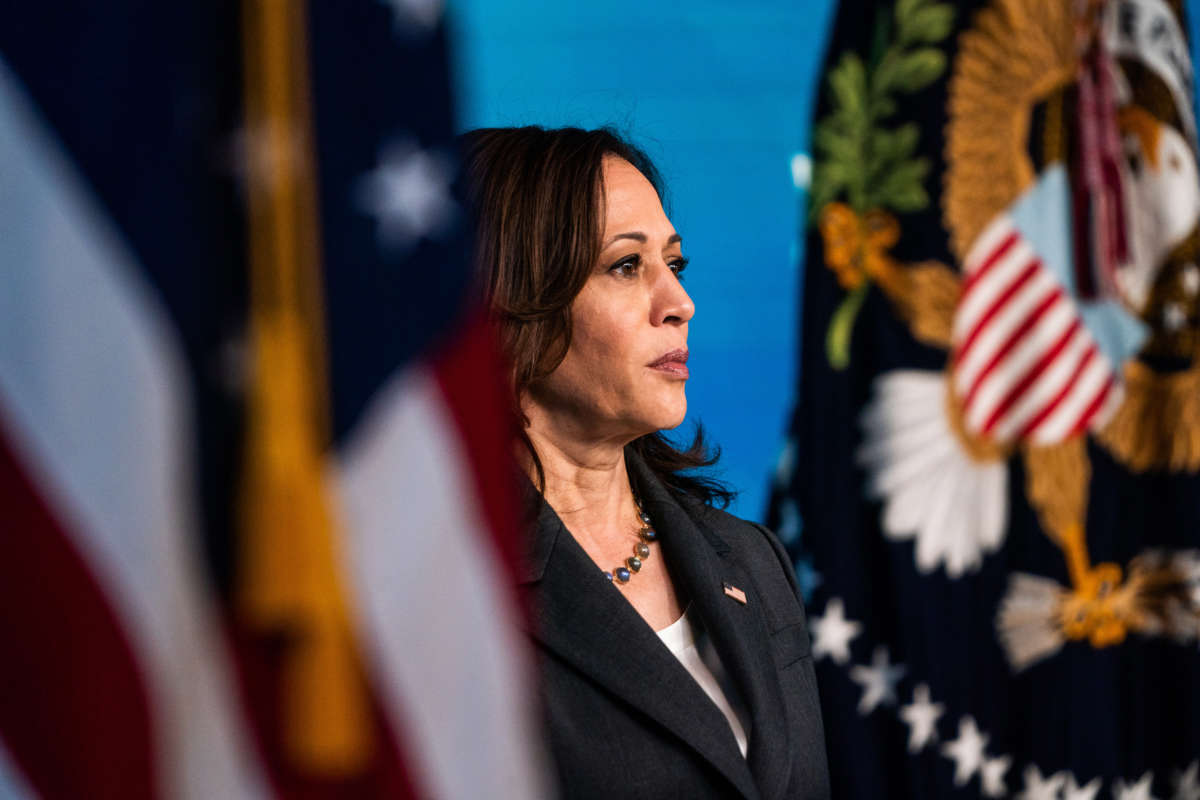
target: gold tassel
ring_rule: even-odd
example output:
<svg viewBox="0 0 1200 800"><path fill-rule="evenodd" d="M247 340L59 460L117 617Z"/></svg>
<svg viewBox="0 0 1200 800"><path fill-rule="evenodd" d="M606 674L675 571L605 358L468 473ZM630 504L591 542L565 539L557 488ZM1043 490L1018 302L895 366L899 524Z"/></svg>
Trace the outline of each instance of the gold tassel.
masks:
<svg viewBox="0 0 1200 800"><path fill-rule="evenodd" d="M239 515L240 537L236 600L241 619L258 633L283 636L283 740L290 763L299 771L324 777L345 777L364 769L372 754L371 721L367 694L339 569L342 557L332 495L326 483L325 451L329 436L324 339L312 155L303 4L279 0L251 0L244 7L248 174L250 210L252 370Z"/></svg>

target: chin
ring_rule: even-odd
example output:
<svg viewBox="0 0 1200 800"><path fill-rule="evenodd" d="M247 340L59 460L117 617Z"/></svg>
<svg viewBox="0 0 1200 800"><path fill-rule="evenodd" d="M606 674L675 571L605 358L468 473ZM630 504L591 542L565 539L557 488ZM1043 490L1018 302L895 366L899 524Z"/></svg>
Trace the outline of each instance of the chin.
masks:
<svg viewBox="0 0 1200 800"><path fill-rule="evenodd" d="M624 416L629 429L639 431L638 436L660 431L673 429L683 424L687 411L687 400L681 386L668 388L665 392L662 387L655 387L658 391L643 391L638 403L627 408Z"/></svg>
<svg viewBox="0 0 1200 800"><path fill-rule="evenodd" d="M659 413L655 415L657 424L654 430L670 430L676 428L681 425L686 417L687 407L686 400L682 403L678 404L671 408L664 409Z"/></svg>

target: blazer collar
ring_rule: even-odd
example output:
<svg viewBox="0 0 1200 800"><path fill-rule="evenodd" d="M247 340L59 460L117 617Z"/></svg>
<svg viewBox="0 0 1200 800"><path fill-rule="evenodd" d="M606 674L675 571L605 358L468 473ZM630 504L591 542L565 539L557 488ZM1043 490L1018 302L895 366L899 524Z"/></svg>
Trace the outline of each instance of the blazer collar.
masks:
<svg viewBox="0 0 1200 800"><path fill-rule="evenodd" d="M791 764L789 734L784 701L762 601L750 576L741 566L732 548L712 527L716 514L702 504L685 501L686 507L677 501L642 462L629 458L628 467L635 486L650 517L662 528L662 549L674 580L690 600L691 611L698 614L712 640L724 667L742 695L750 717L748 763L763 798L778 798L787 787ZM744 591L748 602L743 605L725 593L726 584Z"/></svg>
<svg viewBox="0 0 1200 800"><path fill-rule="evenodd" d="M732 548L703 521L703 509L685 510L645 465L627 451L627 466L634 489L660 533L661 549L676 586L708 632L723 664L744 698L750 718L748 758L743 759L723 716L635 610L603 576L548 504L541 499L532 538L519 578L535 593L532 608L533 635L567 662L620 699L641 710L694 749L721 771L746 798L775 798L784 790L788 776L788 733L783 700L761 605L750 579L730 555ZM743 606L723 593L726 582L746 592L748 603Z"/></svg>

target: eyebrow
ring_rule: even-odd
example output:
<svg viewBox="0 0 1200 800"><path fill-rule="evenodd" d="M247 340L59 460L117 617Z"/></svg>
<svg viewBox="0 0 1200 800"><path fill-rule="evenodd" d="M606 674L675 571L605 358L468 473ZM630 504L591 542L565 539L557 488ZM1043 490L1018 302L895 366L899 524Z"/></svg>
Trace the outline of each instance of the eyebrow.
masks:
<svg viewBox="0 0 1200 800"><path fill-rule="evenodd" d="M628 232L626 233L616 234L603 244L602 250L607 248L617 241L626 239L638 241L643 244L647 242L647 236L641 232ZM668 245L682 241L682 236L675 232L667 241Z"/></svg>

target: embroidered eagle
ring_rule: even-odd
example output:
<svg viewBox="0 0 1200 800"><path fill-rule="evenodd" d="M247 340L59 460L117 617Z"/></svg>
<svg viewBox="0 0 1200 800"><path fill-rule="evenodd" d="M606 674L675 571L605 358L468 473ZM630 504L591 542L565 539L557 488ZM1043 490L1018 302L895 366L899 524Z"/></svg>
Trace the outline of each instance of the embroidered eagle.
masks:
<svg viewBox="0 0 1200 800"><path fill-rule="evenodd" d="M831 321L826 351L835 368L847 363L850 332L868 286L878 286L916 339L948 353L944 371L896 370L879 375L860 421L864 439L857 457L868 473L867 491L882 501L882 528L888 538L913 540L916 566L925 574L941 568L953 579L978 568L1003 542L1007 527L1010 458L1023 460L1026 493L1044 532L1062 553L1070 586L1042 576L1014 572L996 618L997 633L1014 670L1052 655L1069 639L1103 647L1121 643L1129 632L1200 639L1200 552L1143 551L1126 565L1091 562L1086 526L1091 468L1086 442L1089 436L1129 471L1200 471L1200 199L1190 57L1176 16L1158 0L1079 4L995 0L961 37L950 75L942 215L958 270L937 262L901 263L888 252L902 234L895 214L928 206L922 190L873 191L866 171L872 153L850 153L836 137L882 143L893 168L920 184L927 166L914 157L916 126L886 127L896 107L887 94L914 88L884 77L885 63L868 70L851 54L831 73L834 109L817 127L813 199L826 262L848 294ZM897 11L896 59L912 58L948 36L951 21L913 36ZM1166 353L1185 364L1181 370L1159 371L1147 357ZM917 89L937 78L945 67L924 54L929 69L918 74Z"/></svg>

